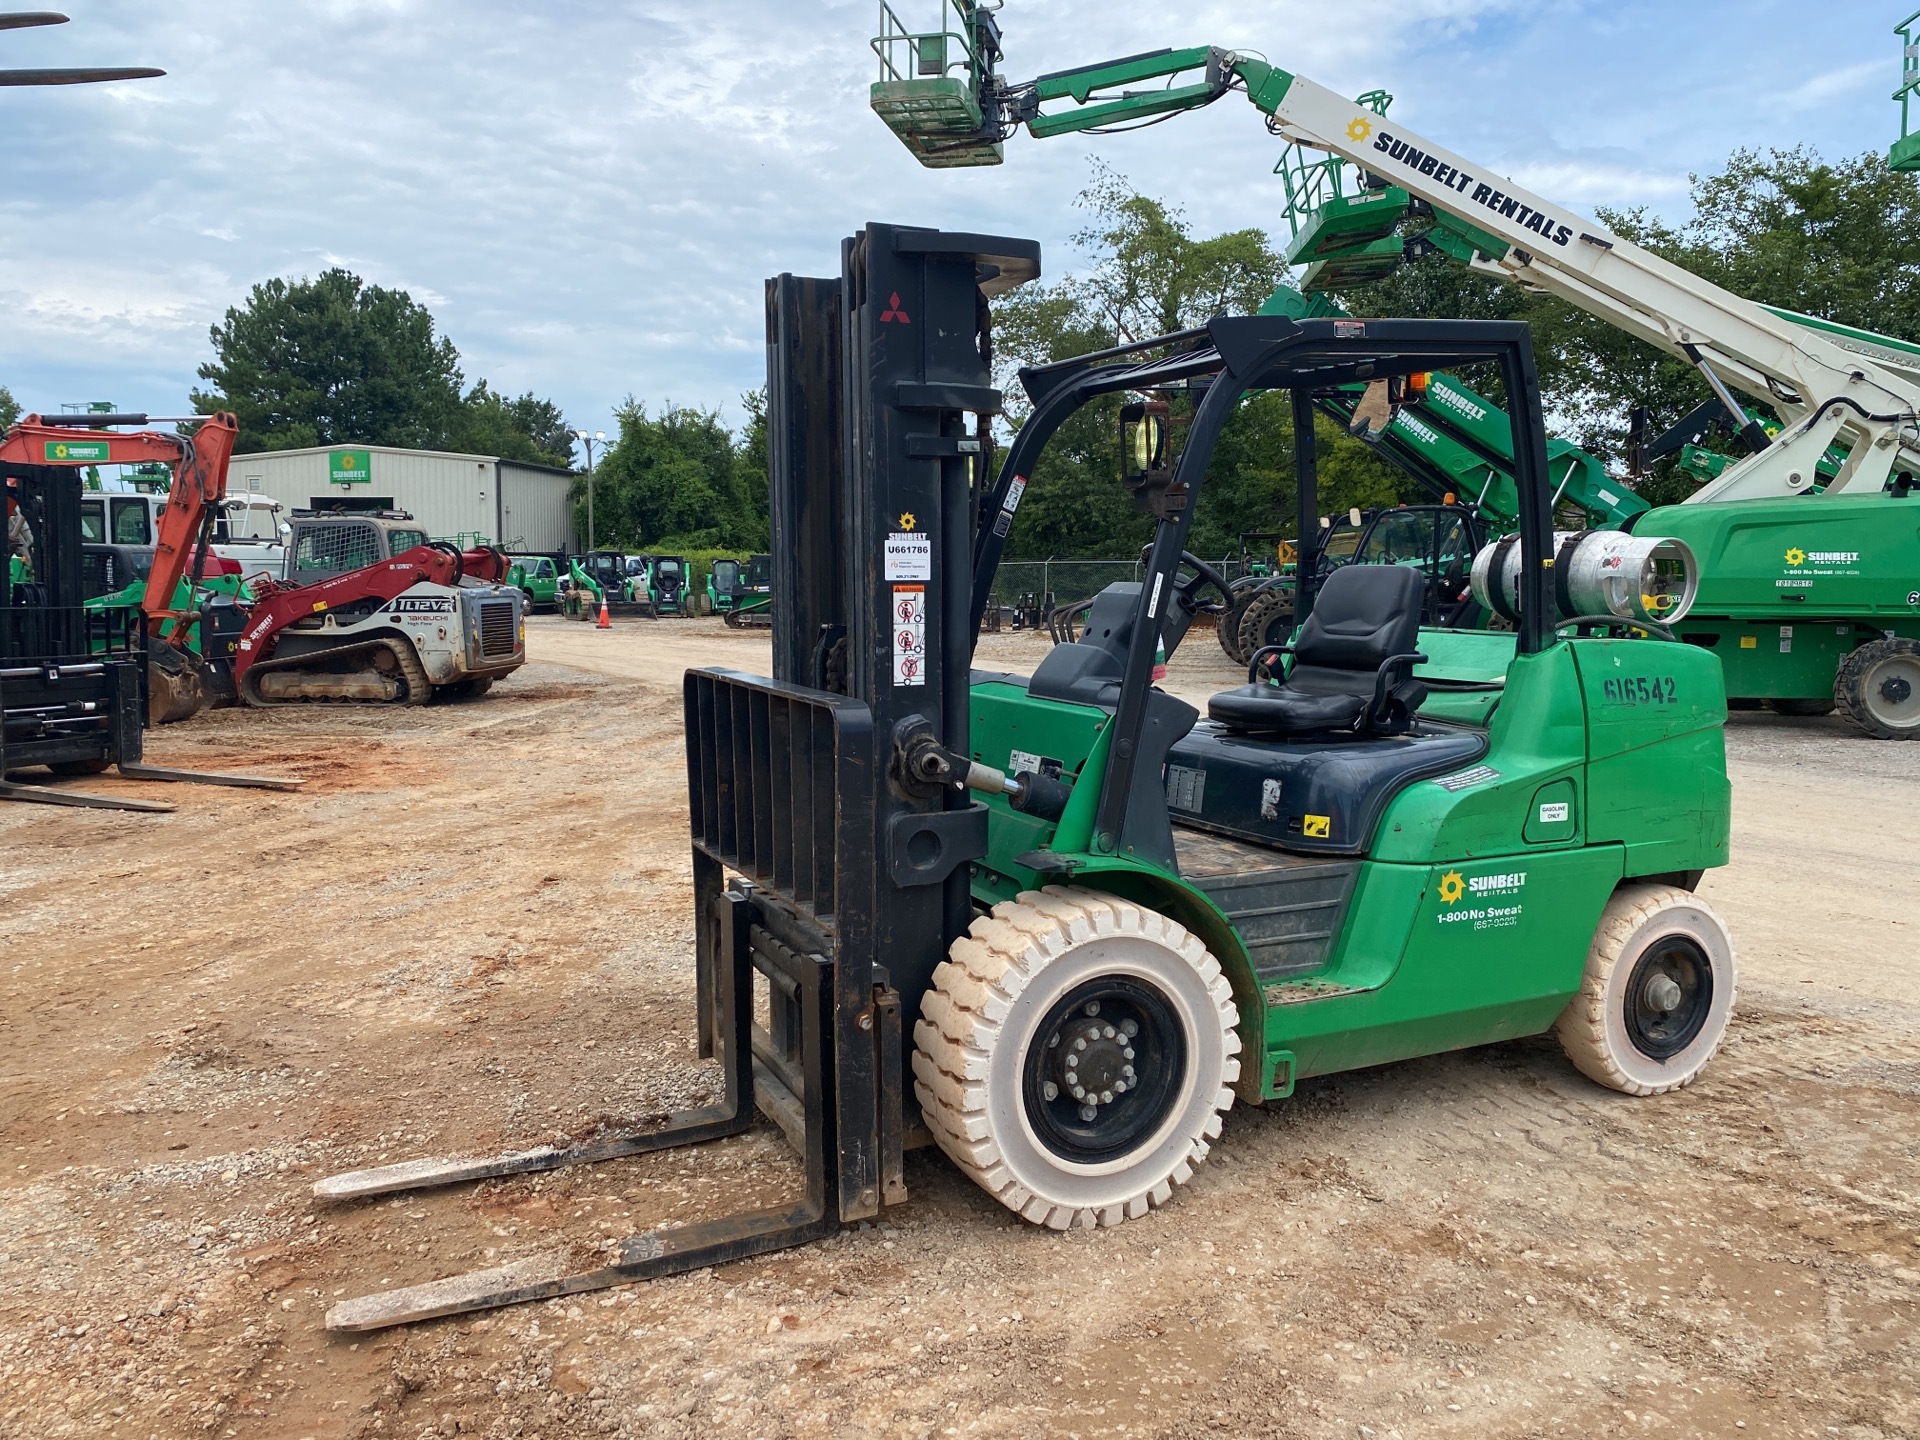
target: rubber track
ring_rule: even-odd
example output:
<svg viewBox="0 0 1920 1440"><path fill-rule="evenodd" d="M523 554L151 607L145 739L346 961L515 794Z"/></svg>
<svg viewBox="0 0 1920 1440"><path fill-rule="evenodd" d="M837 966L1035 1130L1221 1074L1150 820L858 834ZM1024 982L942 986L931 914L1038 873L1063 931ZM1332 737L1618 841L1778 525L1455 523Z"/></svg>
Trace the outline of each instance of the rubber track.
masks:
<svg viewBox="0 0 1920 1440"><path fill-rule="evenodd" d="M343 646L297 658L299 662L311 662L382 645L395 655L408 690L407 698L397 701L330 701L324 698L275 699L262 696L253 680L256 675L284 670L299 671L301 663L266 661L250 670L244 685L246 705L267 708L313 703L386 704L417 706L428 704L433 692L432 683L415 649L409 642L382 639Z"/></svg>
<svg viewBox="0 0 1920 1440"><path fill-rule="evenodd" d="M1630 1078L1613 1063L1606 1033L1609 982L1634 934L1677 901L1715 914L1698 896L1672 886L1640 885L1631 904L1617 906L1610 902L1594 939L1579 990L1555 1023L1555 1033L1568 1057L1583 1074L1608 1088L1636 1096L1656 1096L1686 1087L1703 1072L1725 1042L1726 1026L1692 1071L1671 1083L1651 1085Z"/></svg>
<svg viewBox="0 0 1920 1440"><path fill-rule="evenodd" d="M950 958L937 967L915 1031L914 1084L926 1120L938 1144L969 1177L1027 1220L1056 1229L1116 1225L1165 1203L1210 1151L1209 1140L1217 1138L1239 1074L1238 1014L1228 982L1202 942L1173 920L1136 904L1081 888L1050 886L997 905L950 948ZM1049 962L1071 946L1099 935L1136 934L1157 941L1199 972L1218 1011L1226 1053L1223 1082L1205 1122L1167 1174L1120 1204L1094 1209L1052 1202L1027 1190L1004 1164L990 1134L986 1085L990 1057L1012 1002Z"/></svg>

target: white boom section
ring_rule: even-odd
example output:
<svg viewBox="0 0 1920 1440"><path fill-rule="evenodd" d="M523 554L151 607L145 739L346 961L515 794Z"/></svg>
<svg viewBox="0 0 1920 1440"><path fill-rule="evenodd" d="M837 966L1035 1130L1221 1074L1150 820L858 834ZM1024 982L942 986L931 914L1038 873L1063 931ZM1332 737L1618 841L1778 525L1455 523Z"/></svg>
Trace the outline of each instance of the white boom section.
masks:
<svg viewBox="0 0 1920 1440"><path fill-rule="evenodd" d="M1481 267L1524 286L1556 295L1683 359L1698 360L1731 386L1778 408L1788 424L1766 450L1741 460L1690 497L1690 502L1781 497L1806 491L1816 480L1815 464L1836 441L1849 456L1824 493L1835 496L1880 494L1896 464L1920 477L1920 391L1909 370L1853 348L1714 285L1317 84L1295 75L1272 114L1281 137L1332 153L1514 247L1503 261Z"/></svg>

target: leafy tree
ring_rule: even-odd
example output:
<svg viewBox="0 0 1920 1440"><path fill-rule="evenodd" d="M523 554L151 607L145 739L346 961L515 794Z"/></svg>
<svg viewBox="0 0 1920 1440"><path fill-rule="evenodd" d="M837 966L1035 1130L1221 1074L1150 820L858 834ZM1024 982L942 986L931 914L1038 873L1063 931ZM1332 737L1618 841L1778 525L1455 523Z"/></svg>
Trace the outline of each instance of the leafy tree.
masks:
<svg viewBox="0 0 1920 1440"><path fill-rule="evenodd" d="M749 416L737 442L734 469L734 493L739 509L731 542L741 548L764 551L770 544L770 483L766 393L764 388L741 395L741 401Z"/></svg>
<svg viewBox="0 0 1920 1440"><path fill-rule="evenodd" d="M668 404L656 417L630 395L617 412L619 438L596 467L593 480L596 541L603 546L630 549L705 549L732 542L747 517L738 489L739 456L734 440L716 412ZM586 480L583 476L574 486L580 533L585 534Z"/></svg>
<svg viewBox="0 0 1920 1440"><path fill-rule="evenodd" d="M8 387L0 385L0 432L12 426L20 417L21 409Z"/></svg>
<svg viewBox="0 0 1920 1440"><path fill-rule="evenodd" d="M557 406L528 392L513 400L497 393L482 378L465 397L457 447L467 452L571 469L574 434Z"/></svg>
<svg viewBox="0 0 1920 1440"><path fill-rule="evenodd" d="M229 408L240 418L240 449L287 449L334 443L377 444L444 449L456 440L463 420L459 358L453 343L437 333L432 314L406 293L369 284L337 267L310 281L274 279L254 286L244 308L229 308L222 323L209 331L216 357L197 371L214 388L193 393L195 408L203 413Z"/></svg>

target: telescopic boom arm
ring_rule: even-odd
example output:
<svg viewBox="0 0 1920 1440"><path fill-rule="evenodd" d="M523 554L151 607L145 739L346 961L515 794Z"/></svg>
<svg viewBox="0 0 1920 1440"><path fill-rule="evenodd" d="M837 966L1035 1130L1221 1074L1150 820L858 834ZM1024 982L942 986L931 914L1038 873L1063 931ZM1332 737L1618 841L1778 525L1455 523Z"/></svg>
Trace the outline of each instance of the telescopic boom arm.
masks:
<svg viewBox="0 0 1920 1440"><path fill-rule="evenodd" d="M1453 233L1470 237L1476 266L1531 289L1553 294L1698 367L1716 389L1728 385L1773 406L1788 423L1771 444L1737 462L1689 498L1696 501L1773 498L1806 492L1821 478L1817 464L1836 444L1846 458L1824 488L1829 496L1880 494L1895 473L1920 471L1920 359L1889 348L1882 338L1791 316L1732 294L1498 175L1419 136L1376 110L1245 53L1209 47L1161 51L1008 84L991 71L998 53L975 55L969 73L981 126L965 159L945 158L915 126L900 83L875 86L874 107L927 164L993 164L1001 141L1022 125L1036 138L1137 126L1207 105L1237 90L1267 116L1268 129L1285 140L1341 157L1360 167L1370 188L1396 188L1450 220Z"/></svg>

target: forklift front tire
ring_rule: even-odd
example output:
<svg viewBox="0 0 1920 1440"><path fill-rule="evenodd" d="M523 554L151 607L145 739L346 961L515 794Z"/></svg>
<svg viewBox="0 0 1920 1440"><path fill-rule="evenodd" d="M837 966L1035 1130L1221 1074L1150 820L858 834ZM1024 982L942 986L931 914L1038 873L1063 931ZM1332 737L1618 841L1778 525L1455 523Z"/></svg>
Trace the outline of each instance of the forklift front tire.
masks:
<svg viewBox="0 0 1920 1440"><path fill-rule="evenodd" d="M1722 1044L1735 999L1737 962L1731 936L1718 914L1692 893L1667 885L1628 883L1616 890L1603 912L1587 961L1580 990L1555 1023L1565 1053L1582 1073L1604 1086L1636 1096L1660 1095L1692 1083Z"/></svg>
<svg viewBox="0 0 1920 1440"><path fill-rule="evenodd" d="M1203 943L1178 923L1143 906L1083 888L1051 886L998 905L950 947L949 959L937 967L915 1031L914 1083L928 1126L942 1149L968 1176L1024 1219L1056 1229L1119 1224L1165 1202L1210 1150L1239 1074L1237 1012L1228 982Z"/></svg>

